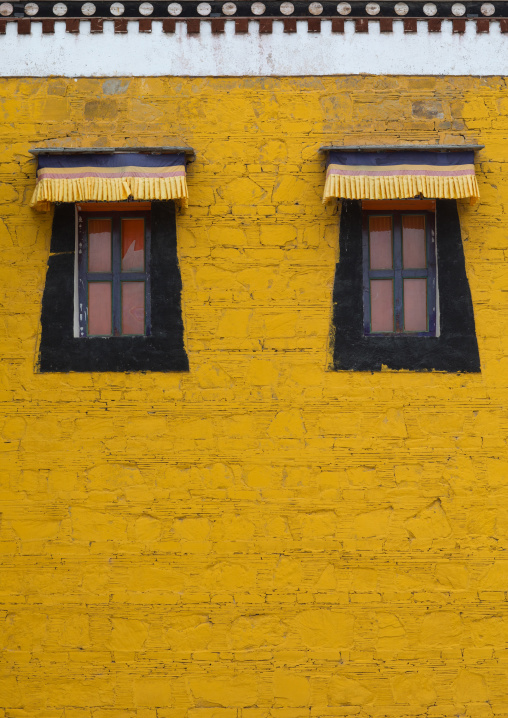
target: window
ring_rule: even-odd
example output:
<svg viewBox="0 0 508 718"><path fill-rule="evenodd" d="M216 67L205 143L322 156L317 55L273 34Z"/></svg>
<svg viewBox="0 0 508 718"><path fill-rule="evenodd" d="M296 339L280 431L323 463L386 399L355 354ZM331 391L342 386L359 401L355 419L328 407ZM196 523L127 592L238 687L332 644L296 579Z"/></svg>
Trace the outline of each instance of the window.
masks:
<svg viewBox="0 0 508 718"><path fill-rule="evenodd" d="M55 207L46 281L42 303L39 366L41 372L148 371L188 371L188 361L184 346L181 307L181 279L177 256L175 207L172 201L59 204Z"/></svg>
<svg viewBox="0 0 508 718"><path fill-rule="evenodd" d="M432 211L410 211L409 207L397 210L400 203L384 202L385 209L363 211L363 271L364 331L366 335L389 335L395 333L416 334L420 336L436 336L436 274L435 217ZM435 202L426 202L426 206L433 206Z"/></svg>
<svg viewBox="0 0 508 718"><path fill-rule="evenodd" d="M149 336L151 332L150 315L150 212L135 207L129 212L98 211L93 207L89 208L85 205L78 205L78 320L80 337L103 336Z"/></svg>
<svg viewBox="0 0 508 718"><path fill-rule="evenodd" d="M337 370L380 371L384 368L419 371L430 370L450 372L479 372L480 368L472 301L467 276L456 200L359 201L343 199L341 208L339 261L336 267L333 298L333 368Z"/></svg>

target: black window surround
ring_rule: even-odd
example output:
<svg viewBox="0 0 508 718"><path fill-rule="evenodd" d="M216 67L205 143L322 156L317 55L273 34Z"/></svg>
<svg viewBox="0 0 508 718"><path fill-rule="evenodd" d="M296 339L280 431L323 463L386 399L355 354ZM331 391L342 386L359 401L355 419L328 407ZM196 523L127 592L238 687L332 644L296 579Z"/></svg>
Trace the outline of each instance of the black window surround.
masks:
<svg viewBox="0 0 508 718"><path fill-rule="evenodd" d="M436 226L438 305L440 329L439 336L414 336L406 334L382 335L364 335L363 292L362 207L361 200L343 200L340 224L340 255L336 269L333 294L333 322L334 332L333 365L334 370L381 371L384 366L394 370L458 372L480 372L480 362L476 336L473 306L466 273L459 218L455 200L436 200Z"/></svg>
<svg viewBox="0 0 508 718"><path fill-rule="evenodd" d="M151 247L150 266L151 288L151 336L79 337L74 335L76 212L74 203L56 205L53 222L50 252L41 312L41 337L39 357L39 372L124 372L133 371L184 372L189 370L188 358L185 350L181 304L182 285L177 255L175 202L153 201L151 207Z"/></svg>

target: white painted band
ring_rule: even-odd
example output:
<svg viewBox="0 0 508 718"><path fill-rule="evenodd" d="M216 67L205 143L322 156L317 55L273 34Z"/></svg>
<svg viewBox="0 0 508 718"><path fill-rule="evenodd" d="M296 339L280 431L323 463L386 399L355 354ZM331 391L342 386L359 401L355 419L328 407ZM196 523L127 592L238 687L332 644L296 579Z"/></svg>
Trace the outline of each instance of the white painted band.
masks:
<svg viewBox="0 0 508 718"><path fill-rule="evenodd" d="M250 21L247 35L235 35L234 21L226 21L224 34L213 35L209 21L201 21L201 34L188 36L185 23L177 22L175 34L163 34L161 21L153 21L151 34L139 32L137 21L129 22L127 34L115 34L113 21L104 21L104 34L90 34L90 21L81 20L79 35L65 33L65 22L55 21L55 35L42 35L42 24L32 21L32 35L17 35L16 23L8 23L6 35L0 37L0 50L2 58L1 76L107 76L295 76L365 74L391 75L508 75L508 34L501 34L498 21L491 22L490 34L477 34L475 22L467 22L465 34L452 34L452 21L443 21L441 33L428 33L427 21L418 21L418 33L404 34L402 20L393 21L393 33L380 33L378 22L369 22L369 33L354 33L354 21L345 20L345 34L331 33L331 20L322 20L320 34L307 33L307 21L297 21L297 34L284 34L282 21L273 21L273 34L259 35L258 21Z"/></svg>

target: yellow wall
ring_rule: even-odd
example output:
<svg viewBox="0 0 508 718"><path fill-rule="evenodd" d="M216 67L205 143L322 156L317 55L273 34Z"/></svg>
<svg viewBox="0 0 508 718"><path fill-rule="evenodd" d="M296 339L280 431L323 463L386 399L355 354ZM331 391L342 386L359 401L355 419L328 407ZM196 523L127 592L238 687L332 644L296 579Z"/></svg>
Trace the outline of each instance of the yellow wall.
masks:
<svg viewBox="0 0 508 718"><path fill-rule="evenodd" d="M1 526L0 643L4 648L0 681L0 715L9 718L269 718L322 718L345 715L507 716L508 462L506 458L508 341L506 242L508 131L506 89L504 79L341 77L296 79L93 79L8 80L0 82L0 244L2 449L0 468ZM179 256L183 282L183 314L190 365L189 374L37 374L34 369L52 217L28 209L35 169L26 150L50 141L59 146L191 144L198 158L189 170L190 207L178 217ZM479 157L480 205L460 207L467 267L475 309L482 375L328 372L327 368L333 274L338 248L337 207L322 207L323 165L316 148L332 141L374 144L413 141L477 141L487 146Z"/></svg>

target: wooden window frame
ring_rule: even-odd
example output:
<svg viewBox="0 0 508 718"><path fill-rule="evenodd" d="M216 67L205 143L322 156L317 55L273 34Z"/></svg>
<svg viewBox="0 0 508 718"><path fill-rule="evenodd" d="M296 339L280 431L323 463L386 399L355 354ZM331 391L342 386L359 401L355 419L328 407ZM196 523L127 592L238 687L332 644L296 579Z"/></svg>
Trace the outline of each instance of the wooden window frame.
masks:
<svg viewBox="0 0 508 718"><path fill-rule="evenodd" d="M151 285L150 281L151 219L151 214L149 210L140 210L134 209L130 211L107 210L101 211L88 209L78 209L78 329L80 338L86 338L99 336L120 338L136 336L147 337L151 335ZM88 335L88 287L91 282L111 282L112 288L112 333L108 335ZM111 240L112 264L110 272L89 272L88 265L88 222L94 219L110 219L112 230ZM143 219L145 232L144 261L144 271L121 271L121 224L123 219ZM122 283L127 282L141 282L145 282L145 329L144 334L135 335L122 333Z"/></svg>
<svg viewBox="0 0 508 718"><path fill-rule="evenodd" d="M427 210L418 211L409 208L392 209L377 208L364 209L362 213L363 286L363 297L364 335L372 337L402 335L425 337L435 337L438 331L437 312L437 289L435 213ZM402 231L402 216L424 216L426 235L426 268L408 269L403 268ZM404 279L427 279L427 331L410 331L404 329ZM371 299L370 282L374 279L385 279L393 281L394 307L394 329L390 332L371 331ZM392 224L392 252L393 264L392 269L370 269L369 221L371 217L386 217L391 216Z"/></svg>

